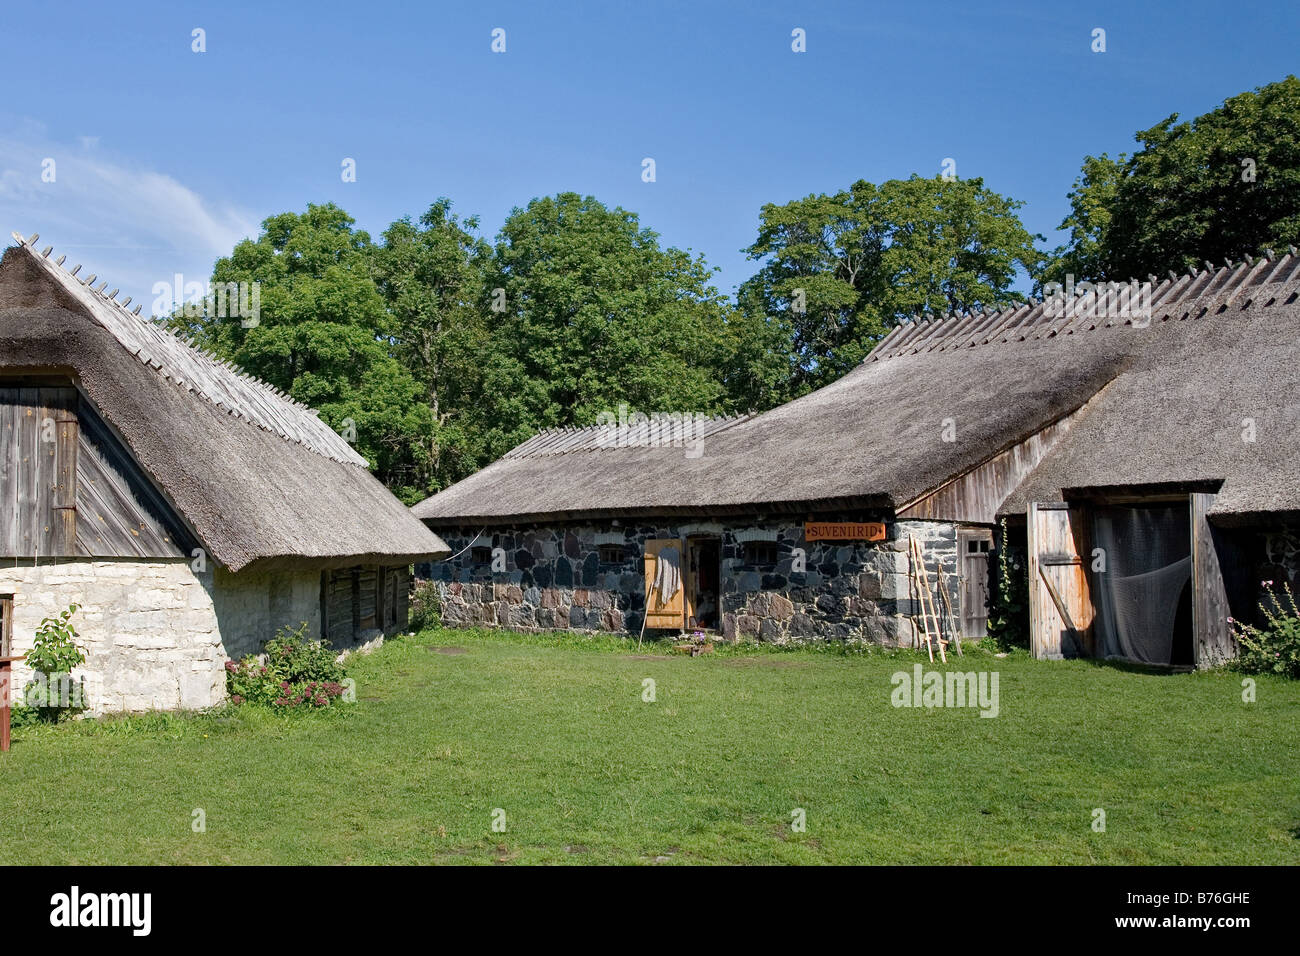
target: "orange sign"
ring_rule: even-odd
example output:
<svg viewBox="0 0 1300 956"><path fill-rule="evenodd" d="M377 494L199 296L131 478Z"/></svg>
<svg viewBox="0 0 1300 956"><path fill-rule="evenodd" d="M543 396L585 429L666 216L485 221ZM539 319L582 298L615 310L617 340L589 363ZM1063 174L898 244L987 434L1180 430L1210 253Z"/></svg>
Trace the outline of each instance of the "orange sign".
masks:
<svg viewBox="0 0 1300 956"><path fill-rule="evenodd" d="M828 522L816 523L805 523L805 541L810 542L826 540L855 540L882 541L886 539L886 528L884 523L874 522L857 523L849 522Z"/></svg>

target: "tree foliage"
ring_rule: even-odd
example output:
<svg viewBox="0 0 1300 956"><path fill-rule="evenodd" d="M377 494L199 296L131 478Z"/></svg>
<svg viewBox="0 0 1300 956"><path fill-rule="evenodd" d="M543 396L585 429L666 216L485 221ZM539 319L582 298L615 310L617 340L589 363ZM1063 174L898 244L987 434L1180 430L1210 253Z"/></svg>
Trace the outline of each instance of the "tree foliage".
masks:
<svg viewBox="0 0 1300 956"><path fill-rule="evenodd" d="M355 445L381 479L404 500L418 500L430 483L428 461L419 451L432 440L433 416L418 382L396 356L391 342L396 326L370 272L375 249L367 233L354 229L354 220L335 205L309 205L305 214L284 213L266 219L258 239L238 242L231 255L216 261L212 283L260 283L260 315L255 326L205 309L200 317L175 316L172 322L190 332L206 347L319 411L323 421L348 436L355 430Z"/></svg>
<svg viewBox="0 0 1300 956"><path fill-rule="evenodd" d="M492 284L504 297L504 311L493 315L500 371L521 376L527 386L517 392L515 405L519 437L536 427L591 423L598 414L624 403L636 410L722 411L729 404L717 372L727 347L723 331L731 307L709 282L711 271L703 259L674 248L661 248L656 233L641 227L635 214L571 193L537 199L509 214L496 243Z"/></svg>
<svg viewBox="0 0 1300 956"><path fill-rule="evenodd" d="M876 185L862 180L833 195L813 195L781 205L763 206L757 240L746 250L751 258L764 261L760 271L740 288L741 309L767 316L788 328L790 391L795 394L833 381L861 361L879 339L893 327L921 313L1004 306L1024 299L1011 287L1019 269L1035 270L1040 256L1016 212L1022 204L988 189L982 181L915 177Z"/></svg>
<svg viewBox="0 0 1300 956"><path fill-rule="evenodd" d="M461 220L451 210L451 201L440 197L414 224L408 216L393 223L383 234L383 244L373 251L373 277L390 315L389 334L393 355L418 382L433 423L426 446L420 450L424 488L438 490L477 468L487 455L476 410L483 383L481 358L488 349L491 333L486 317L484 280L491 258L491 246L476 234L479 224L476 216Z"/></svg>
<svg viewBox="0 0 1300 956"><path fill-rule="evenodd" d="M1182 271L1208 260L1214 263L1300 242L1300 80L1290 75L1283 80L1231 97L1213 111L1181 124L1176 113L1134 136L1142 147L1127 158L1088 157L1070 195L1072 211L1061 226L1070 230L1070 240L1054 253L1040 279L1062 281L1067 272L1078 279L1123 281L1169 270Z"/></svg>

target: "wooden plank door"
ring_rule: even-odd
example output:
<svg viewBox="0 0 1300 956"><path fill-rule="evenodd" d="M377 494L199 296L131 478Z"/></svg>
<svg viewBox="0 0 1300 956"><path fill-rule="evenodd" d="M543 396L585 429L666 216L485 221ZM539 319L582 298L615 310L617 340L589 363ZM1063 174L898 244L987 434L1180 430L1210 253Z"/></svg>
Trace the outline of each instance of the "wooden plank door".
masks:
<svg viewBox="0 0 1300 956"><path fill-rule="evenodd" d="M685 626L685 592L686 562L683 543L679 538L666 539L648 539L645 544L644 571L647 594L645 627L650 628L683 630ZM669 581L676 577L676 589L665 598L663 586L657 586L661 565Z"/></svg>
<svg viewBox="0 0 1300 956"><path fill-rule="evenodd" d="M1088 554L1085 512L1081 506L1070 507L1067 503L1030 504L1028 511L1028 544L1031 653L1037 658L1055 659L1093 655L1093 608L1084 556Z"/></svg>
<svg viewBox="0 0 1300 956"><path fill-rule="evenodd" d="M48 386L0 387L0 555L26 557L75 554L78 426L76 391L70 387Z"/></svg>
<svg viewBox="0 0 1300 956"><path fill-rule="evenodd" d="M987 636L989 581L989 558L992 547L992 531L985 529L961 529L958 535L960 591L960 610L963 639L978 640Z"/></svg>
<svg viewBox="0 0 1300 956"><path fill-rule="evenodd" d="M1207 515L1217 496L1210 493L1191 493L1190 498L1192 576L1193 636L1194 661L1197 668L1213 667L1236 655L1236 644L1228 622L1231 611L1215 530L1208 524Z"/></svg>

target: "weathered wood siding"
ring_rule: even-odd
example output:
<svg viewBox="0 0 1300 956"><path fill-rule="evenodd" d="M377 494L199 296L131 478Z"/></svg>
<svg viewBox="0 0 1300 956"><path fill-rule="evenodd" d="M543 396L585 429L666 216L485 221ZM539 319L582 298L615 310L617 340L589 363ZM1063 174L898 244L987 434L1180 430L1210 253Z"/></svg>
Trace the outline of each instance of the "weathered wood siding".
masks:
<svg viewBox="0 0 1300 956"><path fill-rule="evenodd" d="M1077 412L1062 418L925 496L900 508L896 514L899 519L926 519L990 525L995 523L997 511L1007 497L1040 462L1066 432L1076 416Z"/></svg>
<svg viewBox="0 0 1300 956"><path fill-rule="evenodd" d="M77 520L76 553L85 556L150 557L188 556L196 545L175 513L142 474L132 458L99 415L86 403L82 403L78 416L80 423L76 509Z"/></svg>
<svg viewBox="0 0 1300 956"><path fill-rule="evenodd" d="M362 638L366 632L381 631L387 635L407 626L409 618L410 568L367 566L330 570L323 573L322 582L323 635L334 647L347 647Z"/></svg>
<svg viewBox="0 0 1300 956"><path fill-rule="evenodd" d="M325 608L326 618L322 625L324 635L334 647L341 647L351 643L353 639L353 577L351 569L337 569L326 572L326 593Z"/></svg>
<svg viewBox="0 0 1300 956"><path fill-rule="evenodd" d="M141 557L174 557L188 554L194 543L166 501L158 494L95 410L71 386L0 386L0 555L11 557L66 556Z"/></svg>

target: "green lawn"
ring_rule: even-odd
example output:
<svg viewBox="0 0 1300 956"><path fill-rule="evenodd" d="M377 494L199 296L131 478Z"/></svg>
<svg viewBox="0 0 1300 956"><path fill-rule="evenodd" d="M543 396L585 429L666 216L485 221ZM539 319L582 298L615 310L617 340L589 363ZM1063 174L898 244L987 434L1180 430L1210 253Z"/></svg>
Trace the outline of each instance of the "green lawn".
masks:
<svg viewBox="0 0 1300 956"><path fill-rule="evenodd" d="M1260 677L1256 704L1242 703L1240 674L1152 675L1080 662L1042 662L970 649L958 668L999 671L1000 716L990 720L971 710L893 708L890 675L920 659L911 655L729 649L690 660L608 638L530 637L492 632L438 631L396 640L352 665L360 700L336 712L290 715L236 709L205 716L150 716L16 730L13 750L0 758L0 863L699 863L1300 863L1300 685ZM656 681L657 701L642 702L643 679ZM198 807L206 814L206 832L195 833L190 823ZM1106 832L1092 830L1094 807L1106 811ZM505 833L491 831L495 808L505 810ZM806 814L805 833L790 826L796 808Z"/></svg>

